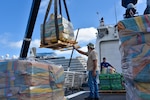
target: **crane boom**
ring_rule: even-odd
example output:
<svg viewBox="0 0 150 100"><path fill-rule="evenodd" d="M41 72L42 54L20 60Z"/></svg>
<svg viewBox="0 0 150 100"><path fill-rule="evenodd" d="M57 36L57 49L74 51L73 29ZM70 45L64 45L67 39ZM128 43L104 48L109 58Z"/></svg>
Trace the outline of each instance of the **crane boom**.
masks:
<svg viewBox="0 0 150 100"><path fill-rule="evenodd" d="M30 44L33 31L35 23L39 9L39 8L41 1L42 0L33 0L32 5L30 12L30 16L29 17L27 26L25 34L23 41L21 50L20 54L20 58L26 58L27 56L28 51Z"/></svg>

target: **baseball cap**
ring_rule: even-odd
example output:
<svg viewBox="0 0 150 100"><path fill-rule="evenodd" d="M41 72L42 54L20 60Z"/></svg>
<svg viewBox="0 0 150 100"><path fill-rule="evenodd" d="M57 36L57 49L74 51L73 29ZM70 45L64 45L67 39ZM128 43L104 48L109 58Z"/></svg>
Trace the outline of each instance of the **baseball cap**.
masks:
<svg viewBox="0 0 150 100"><path fill-rule="evenodd" d="M87 46L91 48L94 48L94 44L90 43L88 43Z"/></svg>
<svg viewBox="0 0 150 100"><path fill-rule="evenodd" d="M133 3L129 3L127 6L127 9L134 8L135 9L136 8L134 4Z"/></svg>

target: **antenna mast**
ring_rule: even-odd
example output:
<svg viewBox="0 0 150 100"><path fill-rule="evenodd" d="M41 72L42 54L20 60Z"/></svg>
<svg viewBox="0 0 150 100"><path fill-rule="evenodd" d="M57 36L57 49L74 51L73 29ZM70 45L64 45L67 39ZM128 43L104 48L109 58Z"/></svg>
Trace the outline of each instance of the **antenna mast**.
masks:
<svg viewBox="0 0 150 100"><path fill-rule="evenodd" d="M118 20L117 19L117 17L116 7L116 3L114 2L115 13L116 25Z"/></svg>
<svg viewBox="0 0 150 100"><path fill-rule="evenodd" d="M100 17L99 12L96 12L96 13L98 16L99 24L100 22Z"/></svg>

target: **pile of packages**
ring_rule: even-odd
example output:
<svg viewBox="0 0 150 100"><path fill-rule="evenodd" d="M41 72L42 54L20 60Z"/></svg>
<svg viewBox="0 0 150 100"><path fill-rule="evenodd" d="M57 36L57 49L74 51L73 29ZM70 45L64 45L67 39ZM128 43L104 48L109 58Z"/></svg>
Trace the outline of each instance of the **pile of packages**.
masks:
<svg viewBox="0 0 150 100"><path fill-rule="evenodd" d="M113 90L111 91L116 90L124 90L124 85L122 84L124 80L123 76L122 75L118 73L113 73L115 74L100 74L99 77L100 84L99 85L100 90Z"/></svg>
<svg viewBox="0 0 150 100"><path fill-rule="evenodd" d="M120 45L121 59L123 75L125 79L125 85L127 94L126 95L127 100L150 100L150 15L143 15L135 17L126 19L125 19L121 21L118 23L119 37L121 43Z"/></svg>
<svg viewBox="0 0 150 100"><path fill-rule="evenodd" d="M60 66L48 63L42 62L33 61L27 60L4 60L0 61L0 100L65 100L64 95L63 84L64 86L64 70L62 66Z"/></svg>
<svg viewBox="0 0 150 100"><path fill-rule="evenodd" d="M60 41L67 42L74 41L74 37L73 26L71 22L70 22L66 19L60 15L58 15L57 21L58 21L59 39ZM41 40L43 40L43 37L45 42L45 43L50 44L57 42L57 38L56 35L57 37L56 33L55 22L54 14L51 14L49 20L45 23L44 27L45 31L43 34L43 23L41 26ZM41 42L42 45L42 41Z"/></svg>

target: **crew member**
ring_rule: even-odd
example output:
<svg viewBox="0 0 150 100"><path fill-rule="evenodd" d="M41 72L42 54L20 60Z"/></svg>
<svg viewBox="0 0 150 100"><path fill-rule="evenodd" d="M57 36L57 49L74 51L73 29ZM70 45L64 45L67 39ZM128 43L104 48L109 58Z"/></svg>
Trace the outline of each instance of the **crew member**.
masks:
<svg viewBox="0 0 150 100"><path fill-rule="evenodd" d="M100 70L102 73L102 69L105 68L111 67L114 68L112 65L107 62L106 63L106 59L107 58L103 57L103 62L101 64L101 70Z"/></svg>
<svg viewBox="0 0 150 100"><path fill-rule="evenodd" d="M94 49L94 44L90 43L87 45L88 51L89 52L85 52L78 49L74 46L74 47L77 51L78 52L84 55L88 56L87 64L88 78L88 85L90 89L90 91L89 95L86 99L85 97L85 100L99 100L98 84L97 79L99 75L99 73L98 60L97 53Z"/></svg>

